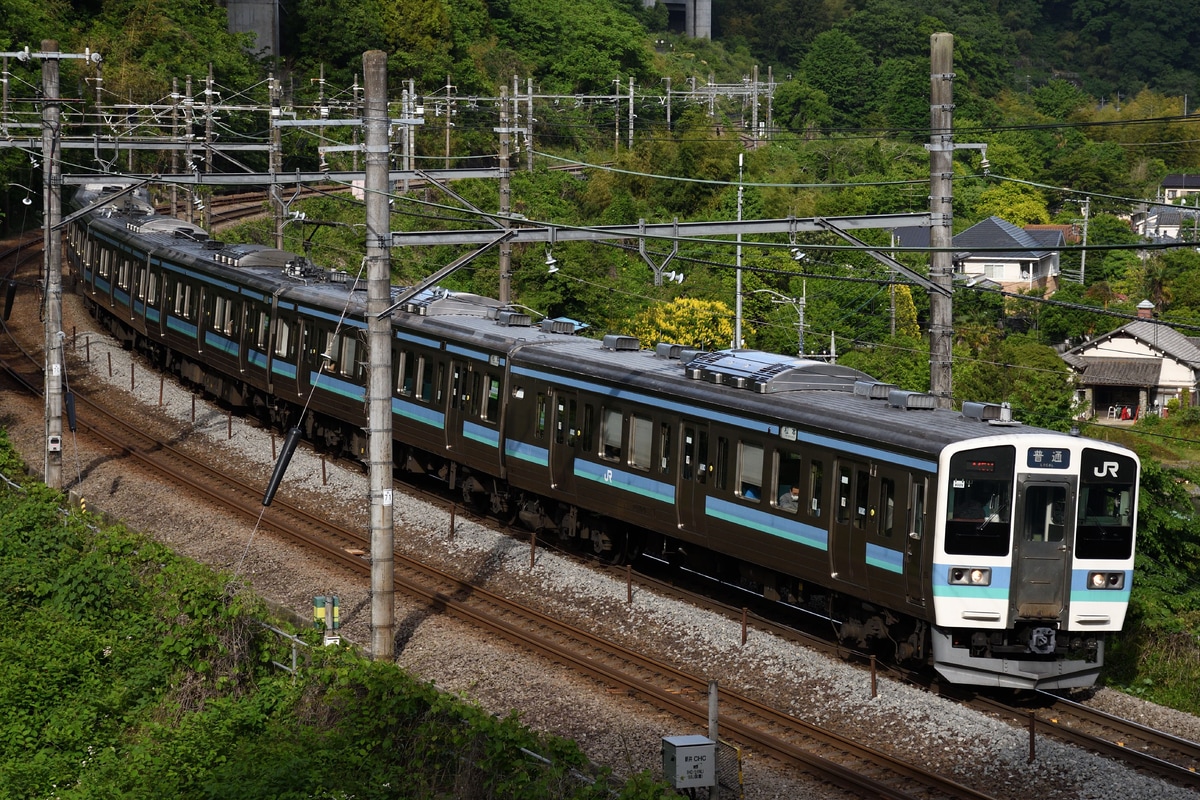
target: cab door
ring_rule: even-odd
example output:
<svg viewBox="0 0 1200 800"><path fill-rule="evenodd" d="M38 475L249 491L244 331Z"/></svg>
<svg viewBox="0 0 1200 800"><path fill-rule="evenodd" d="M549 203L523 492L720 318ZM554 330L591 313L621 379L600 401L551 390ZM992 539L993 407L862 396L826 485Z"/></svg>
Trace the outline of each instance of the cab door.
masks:
<svg viewBox="0 0 1200 800"><path fill-rule="evenodd" d="M1065 483L1038 482L1021 485L1018 501L1021 511L1020 526L1014 539L1014 571L1010 594L1010 618L1051 620L1066 619L1074 532L1073 528L1072 487Z"/></svg>
<svg viewBox="0 0 1200 800"><path fill-rule="evenodd" d="M834 501L829 547L831 576L838 580L860 586L866 586L866 549L867 527L870 522L874 501L871 497L872 484L869 466L864 463L840 459L837 464L833 489Z"/></svg>

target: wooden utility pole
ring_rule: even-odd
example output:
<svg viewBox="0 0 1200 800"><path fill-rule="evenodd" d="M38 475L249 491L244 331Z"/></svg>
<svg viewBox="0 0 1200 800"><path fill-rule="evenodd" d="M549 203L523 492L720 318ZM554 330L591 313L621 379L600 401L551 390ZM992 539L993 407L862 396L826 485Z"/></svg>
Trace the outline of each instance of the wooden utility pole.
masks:
<svg viewBox="0 0 1200 800"><path fill-rule="evenodd" d="M374 660L391 660L394 656L394 588L393 469L391 412L391 323L385 312L390 303L390 247L388 110L386 76L387 55L381 51L373 50L364 53L365 192L368 278L367 311L369 360L368 379L368 460L370 499L372 653Z"/></svg>
<svg viewBox="0 0 1200 800"><path fill-rule="evenodd" d="M930 159L930 243L932 249L930 265L930 280L943 291L930 291L930 392L937 400L939 407L950 408L952 400L952 253L952 160L954 149L952 128L953 106L953 35L946 33L936 33L931 36L931 140L929 145Z"/></svg>

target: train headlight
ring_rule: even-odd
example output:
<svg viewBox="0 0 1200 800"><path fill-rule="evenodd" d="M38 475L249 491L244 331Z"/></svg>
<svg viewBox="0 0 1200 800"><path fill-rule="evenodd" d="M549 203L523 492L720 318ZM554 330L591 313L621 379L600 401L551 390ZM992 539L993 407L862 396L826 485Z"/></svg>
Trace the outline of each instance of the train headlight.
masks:
<svg viewBox="0 0 1200 800"><path fill-rule="evenodd" d="M949 573L949 584L954 585L989 586L991 579L991 568L971 567L951 567Z"/></svg>
<svg viewBox="0 0 1200 800"><path fill-rule="evenodd" d="M1124 588L1125 578L1125 572L1088 572L1088 588L1095 590L1120 590Z"/></svg>

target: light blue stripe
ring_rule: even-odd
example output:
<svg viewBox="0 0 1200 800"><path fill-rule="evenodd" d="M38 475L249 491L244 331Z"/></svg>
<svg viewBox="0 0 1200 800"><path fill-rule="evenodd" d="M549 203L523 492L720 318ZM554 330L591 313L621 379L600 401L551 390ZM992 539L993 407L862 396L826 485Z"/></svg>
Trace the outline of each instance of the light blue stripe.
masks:
<svg viewBox="0 0 1200 800"><path fill-rule="evenodd" d="M234 356L238 354L239 348L237 343L212 332L206 332L205 339L206 344Z"/></svg>
<svg viewBox="0 0 1200 800"><path fill-rule="evenodd" d="M289 379L295 379L296 375L296 366L287 362L277 360L272 362L272 373L281 375Z"/></svg>
<svg viewBox="0 0 1200 800"><path fill-rule="evenodd" d="M366 328L366 323L348 316L344 317L340 314L329 313L322 310L307 306L300 305L298 308L299 313L306 314L313 317L325 319L349 327Z"/></svg>
<svg viewBox="0 0 1200 800"><path fill-rule="evenodd" d="M423 345L436 350L440 350L441 346L441 341L425 337L399 330L397 330L395 334L396 339L406 342Z"/></svg>
<svg viewBox="0 0 1200 800"><path fill-rule="evenodd" d="M778 516L770 513L709 496L706 500L706 514L722 520L754 529L767 534L823 551L828 551L828 532L821 528Z"/></svg>
<svg viewBox="0 0 1200 800"><path fill-rule="evenodd" d="M174 330L187 336L194 339L197 334L197 329L196 325L184 321L172 315L168 315L167 320L167 325L168 329Z"/></svg>
<svg viewBox="0 0 1200 800"><path fill-rule="evenodd" d="M869 566L873 566L897 574L903 574L903 554L899 551L868 542L866 546L866 562Z"/></svg>
<svg viewBox="0 0 1200 800"><path fill-rule="evenodd" d="M548 449L528 444L512 439L505 439L505 455L541 466L548 466L549 462L548 457L549 453Z"/></svg>
<svg viewBox="0 0 1200 800"><path fill-rule="evenodd" d="M490 363L491 354L478 350L457 345L450 343L446 343L446 352L461 355L473 359L485 362ZM506 358L500 357L498 365L502 366L506 363Z"/></svg>
<svg viewBox="0 0 1200 800"><path fill-rule="evenodd" d="M430 425L440 429L444 429L444 414L431 408L426 407L420 404L403 401L393 396L392 401L392 408L393 414L412 420Z"/></svg>
<svg viewBox="0 0 1200 800"><path fill-rule="evenodd" d="M463 430L464 436L470 439L492 447L499 447L499 432L468 421L464 421Z"/></svg>
<svg viewBox="0 0 1200 800"><path fill-rule="evenodd" d="M316 371L310 371L310 384L331 393L339 395L355 401L363 401L365 397L365 387L332 376L327 373L323 373Z"/></svg>
<svg viewBox="0 0 1200 800"><path fill-rule="evenodd" d="M599 483L612 486L635 494L666 503L674 503L674 486L654 480L643 475L577 459L574 463L574 474L579 477Z"/></svg>
<svg viewBox="0 0 1200 800"><path fill-rule="evenodd" d="M1115 602L1129 603L1132 578L1132 572L1128 570L1114 569L1089 569L1083 570L1077 569L1072 571L1072 578L1070 598L1072 603ZM1110 572L1122 572L1124 576L1124 588L1119 590L1111 589L1088 589L1087 577L1088 573L1097 571Z"/></svg>
<svg viewBox="0 0 1200 800"><path fill-rule="evenodd" d="M989 586L953 585L949 583L950 568L955 567L971 568L970 556L964 556L961 561L950 563L934 563L931 580L934 597L1004 600L1008 599L1012 573L1011 566L996 566L988 567L991 571L991 582Z"/></svg>
<svg viewBox="0 0 1200 800"><path fill-rule="evenodd" d="M247 358L250 364L254 366L265 368L267 363L267 359L266 355L258 351L252 349L247 352Z"/></svg>

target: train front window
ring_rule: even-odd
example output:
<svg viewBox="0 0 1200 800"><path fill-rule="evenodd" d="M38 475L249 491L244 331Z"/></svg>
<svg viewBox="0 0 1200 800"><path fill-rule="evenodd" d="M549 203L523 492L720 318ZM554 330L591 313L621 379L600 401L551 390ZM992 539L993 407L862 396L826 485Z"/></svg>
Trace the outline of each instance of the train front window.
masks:
<svg viewBox="0 0 1200 800"><path fill-rule="evenodd" d="M1013 447L996 447L958 453L951 458L948 490L945 508L945 549L948 554L1002 556L1009 552L1011 539L1011 507L1015 453Z"/></svg>
<svg viewBox="0 0 1200 800"><path fill-rule="evenodd" d="M1081 558L1112 559L1126 559L1131 557L1134 539L1136 462L1132 458L1086 448L1082 456L1076 532L1076 555Z"/></svg>

